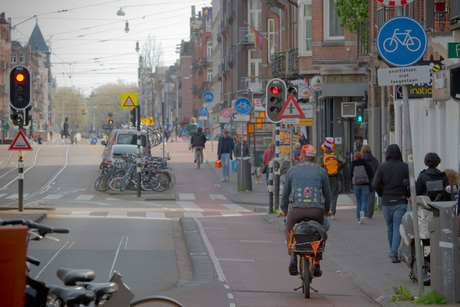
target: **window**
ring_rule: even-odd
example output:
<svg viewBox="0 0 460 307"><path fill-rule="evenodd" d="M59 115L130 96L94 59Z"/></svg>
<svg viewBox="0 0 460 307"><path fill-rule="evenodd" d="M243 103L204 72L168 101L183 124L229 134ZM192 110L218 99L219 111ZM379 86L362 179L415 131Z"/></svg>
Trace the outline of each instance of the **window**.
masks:
<svg viewBox="0 0 460 307"><path fill-rule="evenodd" d="M24 55L19 55L19 61L20 63L24 63Z"/></svg>
<svg viewBox="0 0 460 307"><path fill-rule="evenodd" d="M259 67L262 61L261 56L261 52L254 49L248 51L248 76L257 77L259 76Z"/></svg>
<svg viewBox="0 0 460 307"><path fill-rule="evenodd" d="M251 26L258 31L260 31L261 23L261 5L262 5L260 0L249 0L248 3L248 21ZM251 29L248 26L249 30L248 29L249 33L252 33Z"/></svg>
<svg viewBox="0 0 460 307"><path fill-rule="evenodd" d="M212 68L207 68L207 80L208 82L212 82L213 76L213 72Z"/></svg>
<svg viewBox="0 0 460 307"><path fill-rule="evenodd" d="M275 42L274 44L275 36L275 24L274 19L268 19L267 29L268 29L267 33L268 53L268 61L271 62L271 56L274 55L275 51Z"/></svg>
<svg viewBox="0 0 460 307"><path fill-rule="evenodd" d="M334 0L324 0L324 32L325 30L324 37L325 40L344 40L344 30L339 24L339 19L336 12L336 8L334 4Z"/></svg>
<svg viewBox="0 0 460 307"><path fill-rule="evenodd" d="M208 41L207 42L207 58L210 59L212 58L212 41L210 40Z"/></svg>
<svg viewBox="0 0 460 307"><path fill-rule="evenodd" d="M300 41L299 45L299 55L312 55L312 9L311 0L305 0L300 6L300 15L299 22L300 20L299 41Z"/></svg>
<svg viewBox="0 0 460 307"><path fill-rule="evenodd" d="M12 55L11 58L11 62L15 64L16 62L17 64L17 56L16 55Z"/></svg>

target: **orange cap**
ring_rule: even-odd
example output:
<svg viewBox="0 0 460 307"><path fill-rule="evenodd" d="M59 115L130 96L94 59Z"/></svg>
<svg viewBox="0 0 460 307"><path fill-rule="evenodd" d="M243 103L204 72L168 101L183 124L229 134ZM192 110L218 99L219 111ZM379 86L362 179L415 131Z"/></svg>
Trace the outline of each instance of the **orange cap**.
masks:
<svg viewBox="0 0 460 307"><path fill-rule="evenodd" d="M301 154L302 154L308 157L315 157L317 153L317 150L313 145L307 144L308 145L304 145L301 149Z"/></svg>

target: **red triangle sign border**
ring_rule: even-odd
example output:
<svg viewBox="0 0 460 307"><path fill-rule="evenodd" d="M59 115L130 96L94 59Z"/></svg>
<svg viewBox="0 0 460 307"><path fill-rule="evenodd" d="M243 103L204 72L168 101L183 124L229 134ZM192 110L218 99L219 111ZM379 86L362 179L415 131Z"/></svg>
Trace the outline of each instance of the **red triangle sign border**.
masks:
<svg viewBox="0 0 460 307"><path fill-rule="evenodd" d="M17 135L11 144L8 150L33 150L26 137L22 129L20 129ZM19 140L20 144L19 146L25 146L23 147L17 147L18 140Z"/></svg>
<svg viewBox="0 0 460 307"><path fill-rule="evenodd" d="M278 119L291 118L305 118L305 116L299 105L296 100L292 93L288 95L288 97L280 112L278 116ZM284 115L285 110L286 110L290 103L293 103L299 114L289 115Z"/></svg>

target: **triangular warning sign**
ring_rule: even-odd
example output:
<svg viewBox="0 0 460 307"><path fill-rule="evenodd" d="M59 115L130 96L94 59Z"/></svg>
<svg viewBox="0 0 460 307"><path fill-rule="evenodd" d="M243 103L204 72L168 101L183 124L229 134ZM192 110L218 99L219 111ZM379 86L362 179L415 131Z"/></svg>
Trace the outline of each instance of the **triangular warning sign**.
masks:
<svg viewBox="0 0 460 307"><path fill-rule="evenodd" d="M278 119L289 118L305 118L305 116L299 105L296 100L293 94L289 94L289 95L278 116Z"/></svg>
<svg viewBox="0 0 460 307"><path fill-rule="evenodd" d="M124 101L123 107L135 107L135 105L130 96L128 96L128 97L125 102Z"/></svg>
<svg viewBox="0 0 460 307"><path fill-rule="evenodd" d="M19 132L11 144L8 150L33 150L28 141L22 129L20 129Z"/></svg>

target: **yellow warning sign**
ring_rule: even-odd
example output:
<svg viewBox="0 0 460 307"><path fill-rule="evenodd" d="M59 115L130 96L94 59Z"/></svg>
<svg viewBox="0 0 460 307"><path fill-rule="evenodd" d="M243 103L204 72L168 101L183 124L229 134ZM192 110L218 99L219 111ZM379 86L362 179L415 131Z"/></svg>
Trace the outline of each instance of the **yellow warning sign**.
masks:
<svg viewBox="0 0 460 307"><path fill-rule="evenodd" d="M121 96L121 108L124 109L130 109L134 108L137 104L137 93L122 93Z"/></svg>

